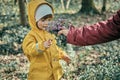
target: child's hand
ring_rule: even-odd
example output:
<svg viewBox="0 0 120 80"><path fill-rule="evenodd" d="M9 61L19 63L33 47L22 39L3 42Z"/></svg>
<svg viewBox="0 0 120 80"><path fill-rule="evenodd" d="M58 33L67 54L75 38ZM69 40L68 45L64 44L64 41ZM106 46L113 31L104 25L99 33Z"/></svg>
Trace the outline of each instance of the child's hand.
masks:
<svg viewBox="0 0 120 80"><path fill-rule="evenodd" d="M45 48L49 48L52 43L52 40L50 39L44 42L44 46Z"/></svg>
<svg viewBox="0 0 120 80"><path fill-rule="evenodd" d="M66 55L62 56L62 58L65 62L66 60L67 65L70 65L68 64L72 61L71 60L69 56L65 54Z"/></svg>

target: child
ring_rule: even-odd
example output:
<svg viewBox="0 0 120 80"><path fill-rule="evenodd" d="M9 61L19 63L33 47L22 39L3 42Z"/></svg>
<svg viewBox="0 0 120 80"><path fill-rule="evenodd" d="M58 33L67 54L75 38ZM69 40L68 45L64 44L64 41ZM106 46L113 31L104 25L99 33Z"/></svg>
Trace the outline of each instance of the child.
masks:
<svg viewBox="0 0 120 80"><path fill-rule="evenodd" d="M62 72L62 68L60 64L59 65L59 60L62 59L68 63L70 62L70 58L56 45L56 41L54 36L50 33L46 31L47 27L48 27L48 23L53 17L53 8L50 4L43 0L32 0L28 5L28 17L31 28L30 32L27 34L23 42L22 47L25 55L27 56L30 63L30 67L28 76L28 80L60 80L61 77L63 73Z"/></svg>

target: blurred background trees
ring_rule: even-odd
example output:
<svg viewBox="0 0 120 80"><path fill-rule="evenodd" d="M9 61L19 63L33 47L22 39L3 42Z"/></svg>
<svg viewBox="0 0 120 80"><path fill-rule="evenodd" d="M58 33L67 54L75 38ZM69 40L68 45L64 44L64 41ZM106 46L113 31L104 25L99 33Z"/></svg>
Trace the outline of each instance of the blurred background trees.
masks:
<svg viewBox="0 0 120 80"><path fill-rule="evenodd" d="M28 24L27 23L26 19L27 21L26 17L27 19L26 15L27 17L26 13L26 9L25 2L27 4L26 0L18 0L19 7L20 15L21 24L24 25Z"/></svg>
<svg viewBox="0 0 120 80"><path fill-rule="evenodd" d="M106 11L106 5L107 5L107 1L112 3L112 2L116 2L117 0L98 0L97 2L96 0L80 0L78 1L78 0L46 0L51 3L54 7L57 7L55 9L57 13L57 11L61 11L61 12L64 11L65 12L69 10L69 11L71 10L71 12L69 12L73 14L73 13L85 13L85 14L101 14L103 12ZM14 0L14 1L10 1L10 3L8 3L12 5L11 8L17 6L18 8L16 8L17 9L19 10L19 15L17 15L17 16L21 16L19 17L20 18L20 24L24 25L29 24L27 23L27 19L26 18L27 18L27 12L26 11L27 10L26 8L27 8L27 4L30 0ZM7 2L9 2L9 1L6 1L6 0L1 0L1 4L3 4L3 5L6 4ZM15 14L17 13L18 14L18 12L15 13L14 14L10 14L16 16ZM56 9L60 9L60 10L56 10ZM3 11L4 9L2 9ZM15 9L15 8L12 8ZM99 4L97 5L97 4ZM1 6L2 6L2 5ZM101 6L102 5L102 6ZM110 5L109 5L110 6ZM2 8L2 7L1 7ZM2 14L2 13L1 13ZM6 14L6 13L5 13ZM69 13L68 13L69 14Z"/></svg>
<svg viewBox="0 0 120 80"><path fill-rule="evenodd" d="M107 11L106 10L106 8L107 0L103 0L103 4L101 12Z"/></svg>
<svg viewBox="0 0 120 80"><path fill-rule="evenodd" d="M17 2L19 7L20 19L21 23L23 26L27 25L27 21L26 17L27 19L26 8L27 0L14 0L14 3L16 6Z"/></svg>
<svg viewBox="0 0 120 80"><path fill-rule="evenodd" d="M99 14L99 12L95 6L94 1L92 0L82 0L82 6L79 12L90 14L88 13L94 13Z"/></svg>

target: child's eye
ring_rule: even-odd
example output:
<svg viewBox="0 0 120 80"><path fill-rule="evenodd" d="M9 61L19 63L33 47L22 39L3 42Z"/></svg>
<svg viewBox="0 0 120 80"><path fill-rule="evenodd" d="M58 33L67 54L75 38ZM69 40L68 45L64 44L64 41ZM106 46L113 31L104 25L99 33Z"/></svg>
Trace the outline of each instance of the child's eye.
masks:
<svg viewBox="0 0 120 80"><path fill-rule="evenodd" d="M41 19L42 22L46 21L44 20L46 19Z"/></svg>
<svg viewBox="0 0 120 80"><path fill-rule="evenodd" d="M51 21L53 19L49 18L48 17L48 21Z"/></svg>
<svg viewBox="0 0 120 80"><path fill-rule="evenodd" d="M51 21L51 19L48 19L48 21Z"/></svg>

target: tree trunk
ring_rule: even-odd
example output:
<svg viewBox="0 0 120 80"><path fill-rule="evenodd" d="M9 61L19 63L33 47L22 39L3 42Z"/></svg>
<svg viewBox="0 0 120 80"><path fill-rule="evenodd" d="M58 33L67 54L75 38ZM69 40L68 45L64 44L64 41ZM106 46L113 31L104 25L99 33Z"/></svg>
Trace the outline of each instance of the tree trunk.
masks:
<svg viewBox="0 0 120 80"><path fill-rule="evenodd" d="M26 15L25 5L24 0L18 0L19 5L20 17L21 24L24 26L27 24Z"/></svg>
<svg viewBox="0 0 120 80"><path fill-rule="evenodd" d="M67 0L66 9L68 9L70 4L71 0Z"/></svg>
<svg viewBox="0 0 120 80"><path fill-rule="evenodd" d="M106 11L106 6L107 0L103 0L103 6L101 11L104 12Z"/></svg>
<svg viewBox="0 0 120 80"><path fill-rule="evenodd" d="M92 14L91 13L99 14L99 12L96 8L93 0L82 0L82 6L79 12L80 13Z"/></svg>
<svg viewBox="0 0 120 80"><path fill-rule="evenodd" d="M62 9L65 10L64 3L64 2L65 1L61 0Z"/></svg>

